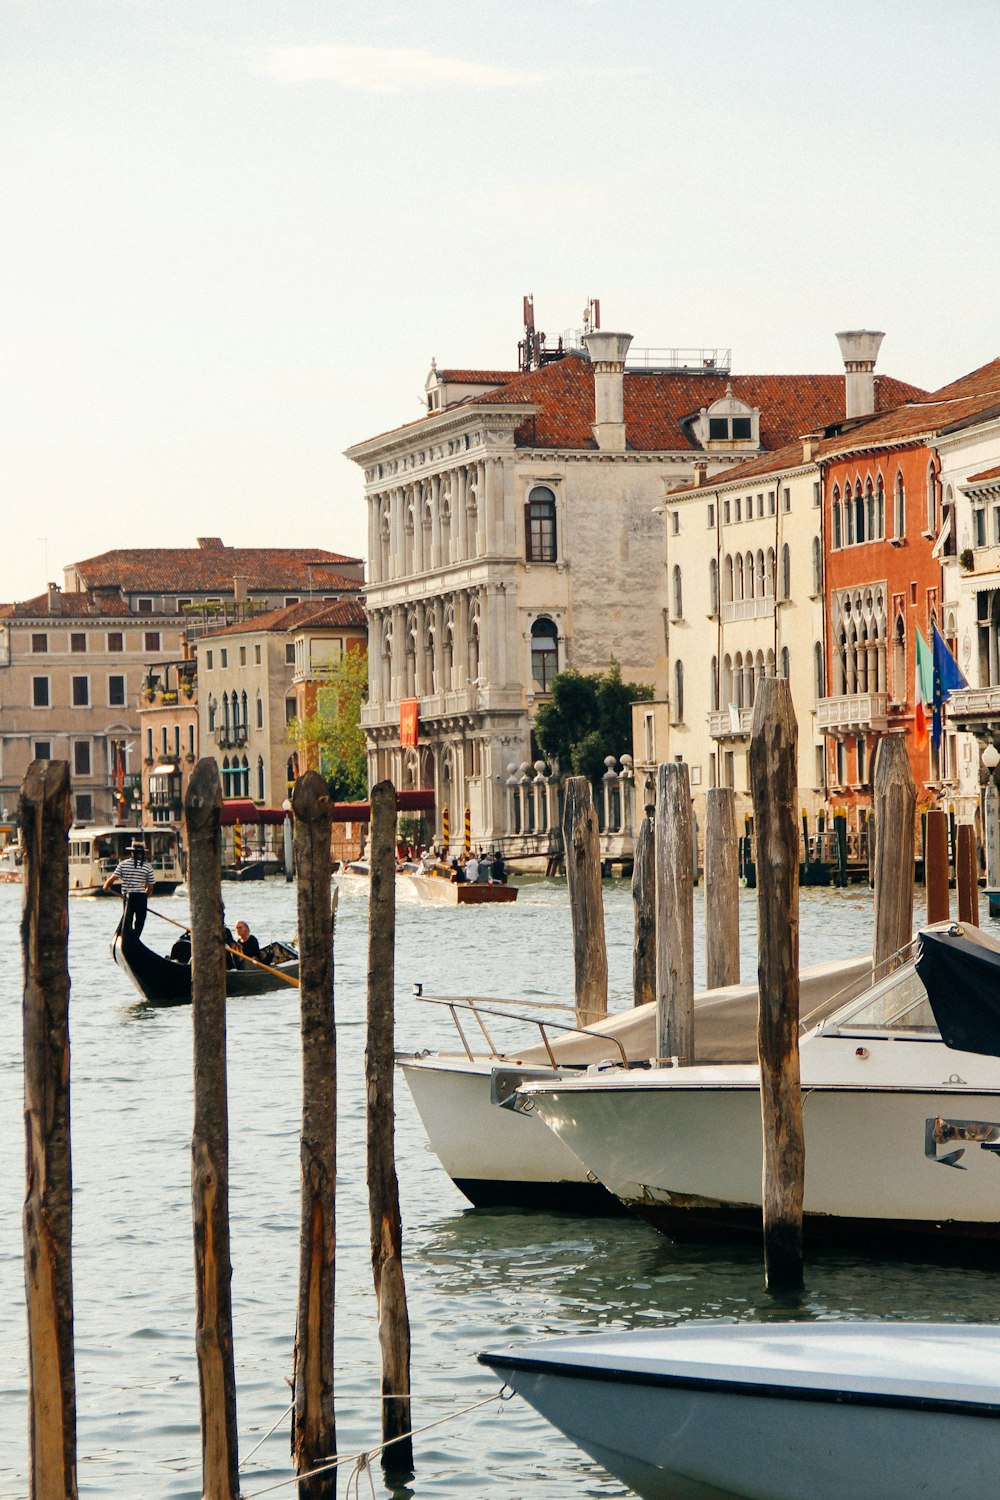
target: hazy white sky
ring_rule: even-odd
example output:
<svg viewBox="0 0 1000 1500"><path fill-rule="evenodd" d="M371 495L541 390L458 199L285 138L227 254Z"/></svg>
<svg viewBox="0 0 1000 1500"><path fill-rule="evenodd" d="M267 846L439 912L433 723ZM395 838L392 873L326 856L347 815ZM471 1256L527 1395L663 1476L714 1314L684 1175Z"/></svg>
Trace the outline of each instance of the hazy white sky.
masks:
<svg viewBox="0 0 1000 1500"><path fill-rule="evenodd" d="M601 297L603 325L632 331L637 345L731 345L737 371L838 371L837 328L865 326L886 330L879 369L933 387L1000 354L997 66L1000 8L991 0L773 0L703 5L663 0L508 0L500 7L463 0L0 0L0 300L0 487L7 545L0 556L0 600L31 596L70 561L119 545L188 545L205 533L248 545L311 544L362 554L366 543L360 472L340 456L345 445L418 416L428 364L502 366L514 363L523 292L534 292L538 326L553 334L577 325L588 296Z"/></svg>

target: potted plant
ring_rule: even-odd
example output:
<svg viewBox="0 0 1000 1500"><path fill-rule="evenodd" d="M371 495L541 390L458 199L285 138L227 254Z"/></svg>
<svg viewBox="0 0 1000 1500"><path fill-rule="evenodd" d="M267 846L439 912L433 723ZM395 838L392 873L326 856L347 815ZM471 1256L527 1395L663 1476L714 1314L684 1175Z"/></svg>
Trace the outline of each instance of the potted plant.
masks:
<svg viewBox="0 0 1000 1500"><path fill-rule="evenodd" d="M959 555L959 562L962 569L968 572L974 570L974 556L971 548L964 548Z"/></svg>

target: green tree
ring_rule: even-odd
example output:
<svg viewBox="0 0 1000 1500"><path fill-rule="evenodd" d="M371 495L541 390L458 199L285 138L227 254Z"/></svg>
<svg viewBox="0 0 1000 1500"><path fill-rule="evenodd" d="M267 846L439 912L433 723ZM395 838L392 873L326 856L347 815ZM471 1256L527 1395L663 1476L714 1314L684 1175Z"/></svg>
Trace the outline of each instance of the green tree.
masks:
<svg viewBox="0 0 1000 1500"><path fill-rule="evenodd" d="M610 754L620 756L632 744L631 702L652 700L654 690L647 684L623 681L619 663L613 660L605 673L585 674L572 670L557 674L553 679L551 700L539 709L534 724L536 739L544 755L551 760L558 760L561 769L598 781L604 772L604 757Z"/></svg>
<svg viewBox="0 0 1000 1500"><path fill-rule="evenodd" d="M325 682L317 688L315 710L303 718L291 720L287 728L286 737L288 744L305 749L307 764L317 767L326 780L332 797L343 801L364 800L368 794L365 736L360 723L361 706L368 698L368 664L366 651L346 651Z"/></svg>

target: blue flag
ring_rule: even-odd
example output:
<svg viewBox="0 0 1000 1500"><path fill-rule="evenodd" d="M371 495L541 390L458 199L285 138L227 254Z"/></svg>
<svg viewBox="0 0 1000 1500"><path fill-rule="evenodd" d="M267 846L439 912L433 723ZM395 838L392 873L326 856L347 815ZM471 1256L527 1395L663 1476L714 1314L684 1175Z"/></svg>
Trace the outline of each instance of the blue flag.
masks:
<svg viewBox="0 0 1000 1500"><path fill-rule="evenodd" d="M968 684L958 664L934 622L932 629L933 673L932 718L932 741L935 749L939 749L942 735L942 706L955 690L966 688Z"/></svg>

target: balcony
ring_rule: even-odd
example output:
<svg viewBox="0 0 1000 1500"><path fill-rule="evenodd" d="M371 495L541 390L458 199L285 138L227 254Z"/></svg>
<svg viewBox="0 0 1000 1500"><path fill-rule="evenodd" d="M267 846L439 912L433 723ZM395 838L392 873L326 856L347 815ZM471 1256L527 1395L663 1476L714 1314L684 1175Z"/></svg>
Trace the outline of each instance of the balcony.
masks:
<svg viewBox="0 0 1000 1500"><path fill-rule="evenodd" d="M749 738L753 714L753 706L746 708L714 711L709 714L709 730L712 738L718 740Z"/></svg>
<svg viewBox="0 0 1000 1500"><path fill-rule="evenodd" d="M953 692L947 701L946 712L948 722L952 727L966 729L973 732L984 729L995 733L1000 726L1000 684L981 688L967 688Z"/></svg>
<svg viewBox="0 0 1000 1500"><path fill-rule="evenodd" d="M722 623L734 623L772 617L775 610L775 601L773 596L766 595L762 597L731 601L722 603Z"/></svg>
<svg viewBox="0 0 1000 1500"><path fill-rule="evenodd" d="M845 733L885 732L888 726L888 694L883 693L847 695L822 698L817 701L817 728L823 732L837 735Z"/></svg>
<svg viewBox="0 0 1000 1500"><path fill-rule="evenodd" d="M231 749L245 746L248 738L245 726L240 725L236 726L224 726L215 729L214 734L215 741L219 749Z"/></svg>

